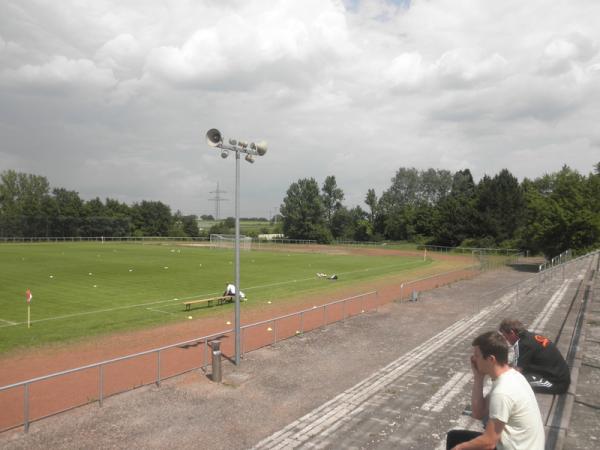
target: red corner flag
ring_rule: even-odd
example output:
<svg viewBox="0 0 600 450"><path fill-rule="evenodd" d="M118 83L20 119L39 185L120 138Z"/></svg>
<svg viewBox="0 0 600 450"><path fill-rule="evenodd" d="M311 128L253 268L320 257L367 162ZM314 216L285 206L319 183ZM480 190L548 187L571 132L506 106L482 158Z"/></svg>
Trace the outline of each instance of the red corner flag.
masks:
<svg viewBox="0 0 600 450"><path fill-rule="evenodd" d="M27 304L31 304L32 294L30 289L27 289L25 295L26 293L26 298Z"/></svg>

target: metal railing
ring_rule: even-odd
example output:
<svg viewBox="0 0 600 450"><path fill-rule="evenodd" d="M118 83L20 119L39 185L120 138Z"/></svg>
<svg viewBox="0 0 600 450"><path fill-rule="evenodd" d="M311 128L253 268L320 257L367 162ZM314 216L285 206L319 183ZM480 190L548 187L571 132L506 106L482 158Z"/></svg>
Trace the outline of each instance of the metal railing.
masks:
<svg viewBox="0 0 600 450"><path fill-rule="evenodd" d="M204 369L209 366L209 344L212 340L232 337L234 330L230 329L213 334L195 338L173 344L46 375L0 387L0 432L22 425L27 433L30 423L95 401L101 406L106 397L138 387L151 384L159 386L163 380L198 369ZM379 301L377 291L371 291L286 315L246 325L241 328L242 350L246 353L291 337L368 311L377 310ZM69 387L73 381L69 376L78 376L77 384L84 385L84 392L75 395ZM233 353L231 340L224 342L223 356L227 357ZM36 399L50 401L50 405L36 405L36 410L32 413L32 404ZM66 399L60 395L61 389L71 392L74 398ZM32 402L32 390L40 386L39 391ZM22 414L18 414L18 404L22 401ZM107 375L109 370L121 365L121 370L113 370ZM180 354L191 349L193 354ZM22 388L22 395L14 392ZM52 402L61 406L52 407ZM14 416L11 424L10 419L9 415Z"/></svg>

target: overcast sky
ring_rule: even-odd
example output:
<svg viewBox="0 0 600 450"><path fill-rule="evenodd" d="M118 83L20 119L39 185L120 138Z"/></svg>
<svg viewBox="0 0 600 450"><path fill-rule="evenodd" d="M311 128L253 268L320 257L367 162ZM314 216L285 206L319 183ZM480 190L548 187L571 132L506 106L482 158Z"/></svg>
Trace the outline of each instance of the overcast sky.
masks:
<svg viewBox="0 0 600 450"><path fill-rule="evenodd" d="M291 182L313 176L321 185L326 175L335 175L349 206L361 205L369 187L381 194L399 167L470 169L476 179L507 168L520 179L557 171L564 163L586 175L600 159L600 0L431 0L186 0L1 0L0 5L0 172L9 169L46 176L52 186L78 191L83 199L112 197L129 204L143 200L159 200L187 214L215 214L214 191L218 182L228 201L221 203L221 216L234 215L235 159L224 160L204 142L207 129L216 127L228 138L269 141L269 152L253 165L241 161L241 216L270 216L280 204Z"/></svg>

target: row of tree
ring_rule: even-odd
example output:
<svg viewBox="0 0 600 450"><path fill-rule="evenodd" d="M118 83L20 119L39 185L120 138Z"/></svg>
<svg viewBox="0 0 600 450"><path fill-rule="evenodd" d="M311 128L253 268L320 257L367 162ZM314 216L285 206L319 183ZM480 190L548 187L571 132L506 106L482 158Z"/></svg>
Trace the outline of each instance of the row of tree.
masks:
<svg viewBox="0 0 600 450"><path fill-rule="evenodd" d="M0 237L89 237L98 236L113 237L136 236L199 236L197 216L191 215L183 215L178 211L172 215L170 207L159 201L141 201L130 206L117 200L108 198L104 202L97 198L87 201L82 200L77 192L59 188L51 189L48 180L43 176L20 173L11 170L0 173Z"/></svg>
<svg viewBox="0 0 600 450"><path fill-rule="evenodd" d="M359 206L350 209L343 205L344 193L337 185L335 176L327 176L321 188L313 178L301 179L290 185L280 209L284 233L291 238L329 242L333 239L356 240L405 240L436 245L453 246L520 248L535 253L555 255L569 248L579 251L585 251L600 245L600 162L593 173L582 175L566 166L556 173L548 174L534 180L525 179L521 183L505 168L494 176L485 176L476 184L468 168L454 173L447 170L400 168L392 179L390 187L378 198L374 189L369 189L365 197L366 211Z"/></svg>
<svg viewBox="0 0 600 450"><path fill-rule="evenodd" d="M293 239L308 239L326 243L336 239L362 241L401 240L445 246L494 247L518 248L552 256L570 248L577 251L585 251L600 245L600 162L592 174L582 175L566 166L559 171L532 180L526 179L520 183L506 168L494 176L485 176L476 184L468 168L454 173L447 170L400 168L392 179L390 187L379 196L370 188L365 197L366 211L358 205L350 209L343 204L344 192L337 185L335 176L327 176L321 188L313 178L301 179L291 184L280 208L279 222L285 235ZM159 201L141 201L130 206L111 198L83 201L77 192L59 188L51 189L46 177L9 171L0 173L0 237L143 236L199 236L197 216L172 213L170 207ZM231 233L233 226L231 218L213 226L208 232Z"/></svg>

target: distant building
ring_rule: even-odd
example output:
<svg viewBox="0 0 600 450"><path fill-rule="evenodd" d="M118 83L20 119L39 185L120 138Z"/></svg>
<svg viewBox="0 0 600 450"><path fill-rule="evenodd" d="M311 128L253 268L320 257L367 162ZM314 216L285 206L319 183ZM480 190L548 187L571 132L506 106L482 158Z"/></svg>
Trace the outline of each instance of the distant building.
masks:
<svg viewBox="0 0 600 450"><path fill-rule="evenodd" d="M279 239L284 238L284 234L259 234L258 237L258 239L263 240L268 240Z"/></svg>

